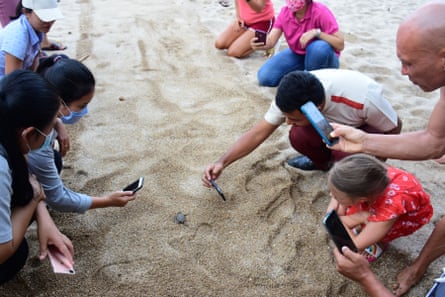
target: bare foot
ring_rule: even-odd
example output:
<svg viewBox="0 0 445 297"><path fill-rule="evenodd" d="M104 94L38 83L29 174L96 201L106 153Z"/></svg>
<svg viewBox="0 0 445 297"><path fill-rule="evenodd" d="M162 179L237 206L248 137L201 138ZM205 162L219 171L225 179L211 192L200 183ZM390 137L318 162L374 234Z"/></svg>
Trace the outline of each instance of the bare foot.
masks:
<svg viewBox="0 0 445 297"><path fill-rule="evenodd" d="M415 266L411 265L401 271L397 276L397 283L395 287L394 288L394 293L397 297L401 296L410 290L410 288L416 284L423 276L425 272L426 271L419 271Z"/></svg>

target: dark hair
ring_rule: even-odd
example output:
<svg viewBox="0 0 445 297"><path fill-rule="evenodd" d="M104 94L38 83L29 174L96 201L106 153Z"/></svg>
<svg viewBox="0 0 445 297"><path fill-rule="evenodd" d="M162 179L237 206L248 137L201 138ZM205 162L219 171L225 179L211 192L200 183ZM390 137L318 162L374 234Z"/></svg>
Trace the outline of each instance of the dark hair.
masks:
<svg viewBox="0 0 445 297"><path fill-rule="evenodd" d="M71 59L65 55L53 55L49 57L41 59L37 71L40 74L54 86L57 92L66 104L70 104L72 102L77 100L93 91L95 87L95 78L89 69L83 64L77 60Z"/></svg>
<svg viewBox="0 0 445 297"><path fill-rule="evenodd" d="M23 1L19 1L17 4L15 11L15 16L10 16L10 19L13 20L17 19L22 15L23 11L24 8L27 13L30 13L34 10L27 8L23 7L22 2Z"/></svg>
<svg viewBox="0 0 445 297"><path fill-rule="evenodd" d="M373 197L382 193L387 187L390 181L387 173L387 169L383 162L370 155L362 154L355 154L347 157L334 164L329 173L328 177L328 181L339 190L347 194L350 198Z"/></svg>
<svg viewBox="0 0 445 297"><path fill-rule="evenodd" d="M11 201L11 207L27 204L33 196L33 191L28 179L28 169L26 161L19 147L18 138L23 128L34 127L42 130L47 129L56 115L60 107L60 101L57 94L50 84L39 75L29 70L16 70L3 77L0 83L0 142L6 150L8 162L12 172L12 185L13 193Z"/></svg>
<svg viewBox="0 0 445 297"><path fill-rule="evenodd" d="M311 101L317 106L321 105L325 99L325 94L324 89L319 79L309 72L305 71L295 71L289 73L282 78L277 89L276 98L275 96L276 103L280 110L287 113L299 110L302 105L309 101Z"/></svg>

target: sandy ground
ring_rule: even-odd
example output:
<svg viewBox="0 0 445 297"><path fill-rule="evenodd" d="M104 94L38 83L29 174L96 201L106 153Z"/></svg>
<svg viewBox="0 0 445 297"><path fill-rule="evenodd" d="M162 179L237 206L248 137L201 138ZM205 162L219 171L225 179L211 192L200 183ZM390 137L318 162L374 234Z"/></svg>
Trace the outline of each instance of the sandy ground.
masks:
<svg viewBox="0 0 445 297"><path fill-rule="evenodd" d="M74 145L66 160L63 178L67 185L77 191L98 195L120 189L140 175L145 176L145 184L136 201L123 208L91 210L84 215L53 213L56 222L75 244L76 276L54 275L48 261L38 261L35 229L28 233L31 249L29 261L17 277L0 288L0 296L335 296L365 296L359 286L336 272L332 254L332 245L321 223L328 201L325 172L304 172L288 167L284 161L297 154L289 147L287 136L288 126L283 126L252 154L226 169L218 181L227 198L225 203L215 191L202 187L200 177L205 166L216 159L244 132L262 117L275 93L275 88L258 87L255 73L266 59L260 51L243 60L231 59L213 48L213 41L234 16L233 4L228 8L221 7L216 0L128 1L83 0L74 2L62 0L60 4L66 18L57 22L49 36L68 45L65 54L79 58L89 55L85 62L97 78L96 96L90 106L90 114L69 130ZM439 93L426 94L400 75L400 66L395 53L395 32L401 20L425 1L338 1L324 1L336 15L347 40L340 67L361 71L385 85L386 94L404 120L404 131L418 130L425 126ZM396 240L373 266L373 270L389 286L398 272L415 258L445 208L443 167L432 161L414 162L390 160L389 163L415 173L431 195L435 211L432 222L411 236ZM445 264L445 257L432 264L424 279L406 296L423 296ZM187 214L187 225L177 225L172 220L178 211ZM285 1L275 1L277 13Z"/></svg>

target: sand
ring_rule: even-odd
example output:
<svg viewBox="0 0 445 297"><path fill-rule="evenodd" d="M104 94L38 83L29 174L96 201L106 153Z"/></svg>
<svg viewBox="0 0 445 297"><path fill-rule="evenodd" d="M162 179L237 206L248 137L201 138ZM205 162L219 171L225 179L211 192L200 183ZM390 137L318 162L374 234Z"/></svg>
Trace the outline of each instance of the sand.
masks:
<svg viewBox="0 0 445 297"><path fill-rule="evenodd" d="M275 88L258 87L255 73L266 59L261 51L242 61L231 58L213 48L215 38L233 18L233 2L229 8L222 8L216 0L195 0L71 1L61 0L60 5L66 17L56 23L49 37L67 44L65 53L74 58L88 57L85 62L97 79L96 95L90 106L90 114L69 129L73 147L65 161L63 180L71 189L97 196L120 189L141 175L145 176L145 186L127 207L92 210L84 214L51 213L60 228L75 244L75 276L54 274L48 262L37 260L38 246L34 228L27 232L31 248L29 262L15 279L1 287L0 296L361 296L365 295L359 286L336 272L332 252L332 244L320 223L329 199L325 172L304 172L289 167L284 161L297 154L289 146L287 138L288 126L283 126L252 154L227 168L218 181L227 198L225 203L215 192L202 186L200 178L205 167L216 159L245 131L262 118L275 94ZM404 121L403 132L424 128L439 93L425 94L400 74L400 64L395 55L395 32L401 20L425 1L341 1L323 0L334 12L345 35L346 45L341 58L341 67L361 71L384 85L386 94ZM431 195L435 213L432 222L409 237L396 240L372 268L389 287L397 273L415 258L445 208L443 166L431 161L415 162L388 160L392 164L415 173ZM444 257L431 265L425 277L407 296L423 296L445 265ZM176 225L172 219L178 211L186 214L187 225ZM285 2L275 0L276 12Z"/></svg>

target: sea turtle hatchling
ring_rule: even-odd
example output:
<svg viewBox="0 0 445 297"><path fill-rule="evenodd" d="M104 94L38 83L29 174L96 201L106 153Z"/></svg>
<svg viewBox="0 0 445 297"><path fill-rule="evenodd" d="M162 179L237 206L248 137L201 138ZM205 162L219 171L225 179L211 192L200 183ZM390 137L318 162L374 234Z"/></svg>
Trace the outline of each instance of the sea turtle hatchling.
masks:
<svg viewBox="0 0 445 297"><path fill-rule="evenodd" d="M174 223L179 224L185 224L186 222L186 216L188 215L181 213L183 212L179 212L175 215L174 219Z"/></svg>

